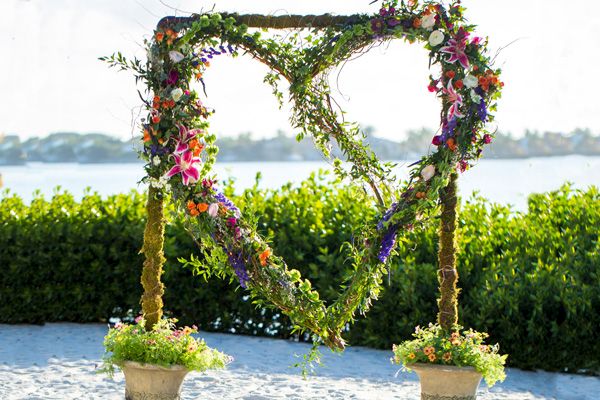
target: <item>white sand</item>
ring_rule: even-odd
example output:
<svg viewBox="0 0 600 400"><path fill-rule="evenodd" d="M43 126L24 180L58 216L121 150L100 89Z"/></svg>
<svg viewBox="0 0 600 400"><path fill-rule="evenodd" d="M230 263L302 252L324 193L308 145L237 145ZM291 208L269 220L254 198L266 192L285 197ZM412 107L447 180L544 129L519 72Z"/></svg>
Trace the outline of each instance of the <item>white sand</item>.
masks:
<svg viewBox="0 0 600 400"><path fill-rule="evenodd" d="M183 388L183 399L240 399L251 400L276 399L419 399L419 386L415 375L400 371L397 377L398 367L390 363L391 352L362 348L350 348L342 355L336 355L323 348L325 367L318 370L318 376L303 381L298 370L289 366L297 361L293 354L305 354L310 348L307 344L278 340L221 334L202 333L208 344L233 356L235 360L227 370L210 372L205 374L193 373L186 378ZM116 374L114 380L94 372L103 352L102 341L107 329L105 325L61 324L48 324L44 326L22 325L18 326L0 325L0 400L31 399L124 399L124 386L122 374ZM511 369L505 382L488 389L482 382L479 400L504 399L524 400L529 399L590 400L600 398L600 378L541 372L527 372Z"/></svg>

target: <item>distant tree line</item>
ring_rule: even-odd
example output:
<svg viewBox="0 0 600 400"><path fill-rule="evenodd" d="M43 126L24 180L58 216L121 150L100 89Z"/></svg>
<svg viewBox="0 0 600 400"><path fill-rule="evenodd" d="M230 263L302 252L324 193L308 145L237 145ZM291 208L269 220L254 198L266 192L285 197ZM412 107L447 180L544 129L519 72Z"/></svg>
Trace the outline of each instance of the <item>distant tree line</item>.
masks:
<svg viewBox="0 0 600 400"><path fill-rule="evenodd" d="M54 133L44 138L33 137L23 141L16 135L0 136L0 165L20 165L30 162L61 163L121 163L138 162L136 151L137 143L133 140L123 141L113 136L97 133L88 134L70 133ZM484 154L484 158L520 158L558 156L575 154L592 156L600 155L600 136L593 134L590 129L577 129L569 133L526 131L524 135L518 138L513 137L509 134L497 133L494 140ZM254 139L251 133L243 133L235 137L223 137L218 140L220 150L219 157L220 161L317 161L323 159L322 155L315 149L309 137L298 143L295 138L280 131L275 137L263 139ZM434 150L430 142L435 133L431 129L410 130L405 140L397 142L372 135L374 129L368 126L365 130L365 142L369 143L374 151L381 159L392 160L405 160L416 159L426 152ZM333 154L340 156L338 149L334 145Z"/></svg>

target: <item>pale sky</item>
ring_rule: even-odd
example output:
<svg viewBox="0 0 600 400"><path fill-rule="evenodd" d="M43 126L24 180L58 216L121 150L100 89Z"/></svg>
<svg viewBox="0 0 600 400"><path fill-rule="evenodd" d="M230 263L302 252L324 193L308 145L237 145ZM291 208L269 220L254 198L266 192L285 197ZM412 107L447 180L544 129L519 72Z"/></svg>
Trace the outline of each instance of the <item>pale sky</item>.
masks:
<svg viewBox="0 0 600 400"><path fill-rule="evenodd" d="M43 136L55 131L103 132L126 139L132 136L132 123L140 103L132 75L108 68L96 58L119 50L129 56L145 56L140 44L162 16L175 14L166 4L184 11L197 12L215 6L217 10L244 13L320 13L349 14L359 12L376 12L380 3L369 5L370 0L249 1L245 0L0 0L0 48L2 52L0 80L0 132L17 134L22 137ZM499 54L497 64L505 70L502 78L506 84L497 119L499 129L520 136L525 129L569 131L577 127L590 127L595 134L600 133L600 103L597 99L597 74L600 67L600 1L574 0L567 2L556 0L464 0L469 20L479 26L477 35L490 37L490 46L494 50L518 40ZM369 54L347 64L338 76L339 90L335 97L348 113L347 119L374 126L377 135L400 141L408 130L423 127L437 128L439 106L434 96L427 91L428 64L427 53L419 46L398 42L372 50ZM269 88L262 81L266 67L245 57L230 59L224 57L214 62L206 76L208 96L204 103L218 110L212 119L213 131L218 135L235 135L252 130L256 137L271 136L279 129L291 133L287 109L279 111Z"/></svg>

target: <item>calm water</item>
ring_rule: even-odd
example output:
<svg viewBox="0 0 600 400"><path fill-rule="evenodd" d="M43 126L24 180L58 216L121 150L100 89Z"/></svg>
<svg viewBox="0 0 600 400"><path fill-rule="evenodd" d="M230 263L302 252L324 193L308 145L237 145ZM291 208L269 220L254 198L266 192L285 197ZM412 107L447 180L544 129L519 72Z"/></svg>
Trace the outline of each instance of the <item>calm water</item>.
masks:
<svg viewBox="0 0 600 400"><path fill-rule="evenodd" d="M460 189L464 198L476 190L483 196L493 201L505 204L512 204L516 210L526 210L526 199L529 194L557 189L566 182L572 182L576 188L586 188L591 185L600 186L600 157L566 156L568 157L540 158L517 160L483 160L474 168L463 174L460 179ZM136 184L144 174L142 166L138 164L99 164L93 165L33 163L25 166L0 167L0 171L4 180L4 187L30 201L37 188L46 196L51 195L55 187L59 186L80 197L88 186L104 195L126 192L132 189L144 190L144 186ZM235 177L237 189L252 187L257 171L262 173L261 187L274 188L288 182L298 183L320 168L329 168L325 162L276 162L264 163L219 163L216 169L220 179ZM409 162L399 162L398 176L405 178Z"/></svg>

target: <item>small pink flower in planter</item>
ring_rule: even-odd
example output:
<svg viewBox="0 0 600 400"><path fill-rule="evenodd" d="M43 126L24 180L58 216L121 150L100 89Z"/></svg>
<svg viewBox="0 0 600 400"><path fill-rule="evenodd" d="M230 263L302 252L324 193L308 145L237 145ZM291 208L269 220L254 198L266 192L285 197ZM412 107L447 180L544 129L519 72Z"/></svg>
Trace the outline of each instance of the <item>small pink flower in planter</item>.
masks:
<svg viewBox="0 0 600 400"><path fill-rule="evenodd" d="M193 152L191 151L186 151L182 154L173 154L175 161L176 165L169 170L166 175L169 178L175 175L180 174L182 175L182 180L184 185L189 185L190 183L194 183L198 180L200 176L199 165L201 163L201 159L198 157L194 157Z"/></svg>

